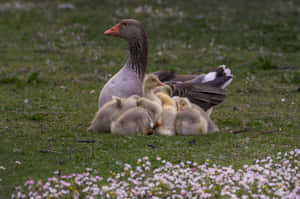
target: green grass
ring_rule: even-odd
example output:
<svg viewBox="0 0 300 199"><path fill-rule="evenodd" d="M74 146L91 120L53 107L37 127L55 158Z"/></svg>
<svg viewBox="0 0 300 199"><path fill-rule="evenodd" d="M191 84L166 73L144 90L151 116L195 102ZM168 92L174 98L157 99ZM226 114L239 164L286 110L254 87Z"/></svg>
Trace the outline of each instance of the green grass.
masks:
<svg viewBox="0 0 300 199"><path fill-rule="evenodd" d="M237 168L245 164L253 163L255 159L300 147L300 64L300 33L300 5L298 1L273 0L261 1L203 1L153 1L145 3L138 1L99 1L74 0L75 9L57 9L58 5L65 1L32 1L34 6L31 10L4 9L0 12L0 164L7 169L0 172L0 198L9 198L15 186L20 185L29 178L42 179L52 175L53 171L60 170L64 173L81 172L87 167L96 168L104 178L109 175L109 171L119 171L125 163L135 164L137 158L148 156L153 160L157 155L174 163L184 160L203 162L207 159L221 165L232 165ZM234 75L234 80L227 90L228 98L214 109L213 119L221 129L221 133L195 137L174 137L152 136L121 137L103 133L85 132L97 108L98 94L110 75L119 70L125 61L127 54L127 43L121 39L104 36L103 32L121 19L130 17L141 20L145 25L150 46L148 72L159 70L175 70L180 73L194 73L207 72L224 63L231 68ZM135 13L133 9L145 5L151 5L153 10L157 9L166 16L158 18L147 12ZM234 135L229 132L249 127L247 132ZM96 140L96 143L79 143L80 139ZM259 132L282 129L276 133L263 134ZM40 150L50 150L55 152L41 153ZM167 8L173 8L173 12L168 14ZM14 161L20 161L22 165L17 165ZM195 145L188 144L195 139ZM95 94L90 94L90 90L95 90ZM183 12L183 16L179 16L178 12ZM162 51L162 57L157 53ZM0 6L6 3L1 1Z"/></svg>

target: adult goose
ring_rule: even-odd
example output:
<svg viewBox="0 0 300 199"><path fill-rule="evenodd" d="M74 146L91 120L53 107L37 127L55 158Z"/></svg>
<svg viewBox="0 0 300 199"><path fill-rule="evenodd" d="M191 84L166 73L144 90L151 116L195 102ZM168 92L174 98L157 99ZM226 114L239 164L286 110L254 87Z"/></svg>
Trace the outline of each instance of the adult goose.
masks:
<svg viewBox="0 0 300 199"><path fill-rule="evenodd" d="M129 56L123 68L110 79L104 86L100 93L99 100L99 108L107 102L111 100L112 96L127 97L134 95L142 96L143 92L142 85L145 72L146 71L148 50L146 34L144 30L144 26L138 21L134 19L125 19L103 33L107 35L117 36L128 41L129 45ZM229 70L224 67L218 67L217 71L202 75L177 75L173 72L167 71L159 71L155 73L161 81L168 84L172 89L173 95L187 97L192 102L200 106L205 110L209 109L209 108L222 102L226 97L225 92L222 88L232 80L232 77Z"/></svg>

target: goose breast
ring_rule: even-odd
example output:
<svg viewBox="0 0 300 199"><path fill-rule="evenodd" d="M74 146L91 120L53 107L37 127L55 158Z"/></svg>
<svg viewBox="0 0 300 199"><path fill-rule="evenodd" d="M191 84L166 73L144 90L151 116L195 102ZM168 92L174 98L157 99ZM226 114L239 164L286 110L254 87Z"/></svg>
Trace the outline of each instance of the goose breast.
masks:
<svg viewBox="0 0 300 199"><path fill-rule="evenodd" d="M124 98L126 98L132 95L137 95L141 96L142 94L142 83L137 74L132 71L126 67L123 67L120 71L113 76L105 85L102 90L99 97L99 107L100 107L107 102L111 100L112 100L112 96L116 96Z"/></svg>

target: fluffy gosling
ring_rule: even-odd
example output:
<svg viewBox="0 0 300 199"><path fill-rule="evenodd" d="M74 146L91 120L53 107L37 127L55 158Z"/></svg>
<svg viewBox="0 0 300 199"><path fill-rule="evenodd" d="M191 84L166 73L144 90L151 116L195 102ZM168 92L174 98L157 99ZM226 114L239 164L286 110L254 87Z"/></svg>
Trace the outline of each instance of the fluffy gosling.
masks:
<svg viewBox="0 0 300 199"><path fill-rule="evenodd" d="M105 104L101 107L99 109L95 115L88 129L88 130L92 130L100 132L110 132L110 128L112 121L115 121L120 115L126 111L131 108L136 107L136 101L139 97L135 95L132 96L128 98L113 97L113 100L110 101Z"/></svg>
<svg viewBox="0 0 300 199"><path fill-rule="evenodd" d="M208 130L208 123L206 119L200 114L200 112L192 108L192 104L190 102L187 98L181 98L181 97L176 99L177 103L178 111L176 115L175 124L175 131L177 135L185 135L183 136L190 135L196 135L207 134Z"/></svg>

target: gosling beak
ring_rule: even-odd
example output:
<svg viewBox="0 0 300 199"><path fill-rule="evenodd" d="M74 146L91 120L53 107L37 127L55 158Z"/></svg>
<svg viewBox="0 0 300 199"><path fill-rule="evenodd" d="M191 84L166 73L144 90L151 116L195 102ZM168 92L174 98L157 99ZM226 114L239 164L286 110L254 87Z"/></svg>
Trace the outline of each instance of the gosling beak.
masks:
<svg viewBox="0 0 300 199"><path fill-rule="evenodd" d="M157 85L160 86L164 86L166 85L159 80L157 80Z"/></svg>
<svg viewBox="0 0 300 199"><path fill-rule="evenodd" d="M109 35L118 36L120 35L119 28L120 24L118 24L109 29L104 32L105 35Z"/></svg>

